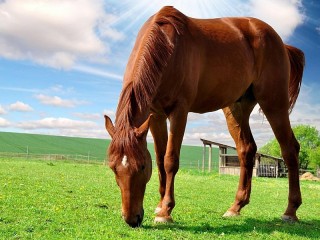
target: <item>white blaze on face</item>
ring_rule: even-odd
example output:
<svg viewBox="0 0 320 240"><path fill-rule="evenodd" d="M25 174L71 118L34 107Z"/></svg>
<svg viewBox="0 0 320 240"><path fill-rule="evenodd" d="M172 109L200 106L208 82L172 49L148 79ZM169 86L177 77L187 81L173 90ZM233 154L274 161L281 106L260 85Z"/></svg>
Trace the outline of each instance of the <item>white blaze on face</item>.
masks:
<svg viewBox="0 0 320 240"><path fill-rule="evenodd" d="M125 167L129 166L128 165L127 157L128 156L124 155L122 161L122 165Z"/></svg>

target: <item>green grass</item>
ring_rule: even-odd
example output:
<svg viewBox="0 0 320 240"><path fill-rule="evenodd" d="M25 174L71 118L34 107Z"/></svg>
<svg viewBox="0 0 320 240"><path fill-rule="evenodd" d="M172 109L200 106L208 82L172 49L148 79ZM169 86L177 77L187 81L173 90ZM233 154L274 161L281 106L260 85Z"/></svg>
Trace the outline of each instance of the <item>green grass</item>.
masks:
<svg viewBox="0 0 320 240"><path fill-rule="evenodd" d="M319 239L320 229L320 182L301 182L303 203L298 212L301 222L294 224L284 223L279 219L286 206L287 198L287 179L254 178L251 203L244 208L240 217L229 219L222 219L222 215L232 203L237 185L238 177L230 176L220 176L216 174L200 174L196 171L179 171L177 176L175 185L176 207L173 212L175 223L170 225L153 223L154 216L153 212L159 198L156 168L147 187L144 204L145 210L145 217L142 228L132 229L125 224L120 216L120 194L111 170L102 165L92 164L79 164L71 162L28 160L0 159L0 239L212 239L216 238L227 239Z"/></svg>
<svg viewBox="0 0 320 240"><path fill-rule="evenodd" d="M34 134L15 133L7 132L0 132L0 152L27 153L27 151L32 154L74 154L85 155L89 154L101 160L104 160L106 156L106 149L109 144L110 140L102 139L87 138L69 137L57 136Z"/></svg>
<svg viewBox="0 0 320 240"><path fill-rule="evenodd" d="M27 153L27 151L31 154L64 154L75 155L75 154L87 156L88 154L93 158L102 161L106 160L106 151L111 141L107 139L81 138L75 137L51 136L47 135L31 134L4 132L0 132L0 156L1 152L22 153ZM197 169L199 164L201 169L203 150L201 146L182 146L181 151L181 156L180 167L186 169L191 169L189 168ZM218 148L213 148L212 151L213 166L217 172L218 166ZM154 146L152 143L148 143L148 148L153 159L155 159ZM206 152L206 160L205 164L206 170L208 165L207 158L208 160L208 149Z"/></svg>

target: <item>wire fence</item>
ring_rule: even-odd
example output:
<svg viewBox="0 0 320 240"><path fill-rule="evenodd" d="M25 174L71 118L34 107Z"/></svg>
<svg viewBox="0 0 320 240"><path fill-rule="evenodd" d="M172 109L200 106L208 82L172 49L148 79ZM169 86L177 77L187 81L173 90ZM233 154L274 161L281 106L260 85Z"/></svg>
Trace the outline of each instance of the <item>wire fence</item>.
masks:
<svg viewBox="0 0 320 240"><path fill-rule="evenodd" d="M108 161L107 156L104 158L91 155L89 151L87 155L79 154L52 154L50 153L46 154L32 153L28 152L24 153L0 152L0 159L24 159L35 160L58 161L72 161L81 163L100 164L104 164L106 165ZM258 170L259 172L259 176L266 177L274 177L278 176L283 177L287 177L288 172L285 165L278 168L276 168L275 164L265 163L261 163ZM204 167L202 164L202 156L198 156L188 157L184 156L183 160L180 161L180 169L189 170L195 170L203 173L203 169L208 169L208 164L206 161ZM306 172L310 172L316 176L320 178L320 168L316 170L306 169L300 169L300 175ZM213 161L210 172L217 173L219 172L219 164L218 159ZM156 162L153 158L152 163L153 167L156 167Z"/></svg>
<svg viewBox="0 0 320 240"><path fill-rule="evenodd" d="M45 154L25 153L18 153L4 152L0 152L0 159L31 159L38 160L59 161L72 161L88 163L105 163L105 159L100 159L96 157L92 156L91 156L89 152L88 155L74 154Z"/></svg>
<svg viewBox="0 0 320 240"><path fill-rule="evenodd" d="M89 151L87 155L81 154L72 154L40 153L32 153L28 152L22 153L0 152L0 159L22 159L35 160L58 161L73 161L81 163L107 164L108 160L107 156L103 157L99 157L93 156ZM181 160L179 165L180 169L191 170L195 170L202 171L202 166L201 164L202 160L202 156L200 153L199 156L194 156L190 157L184 156ZM212 168L213 168L213 172L218 172L218 162L214 161ZM153 157L152 162L153 167L158 167L155 160ZM207 169L207 162L205 166Z"/></svg>

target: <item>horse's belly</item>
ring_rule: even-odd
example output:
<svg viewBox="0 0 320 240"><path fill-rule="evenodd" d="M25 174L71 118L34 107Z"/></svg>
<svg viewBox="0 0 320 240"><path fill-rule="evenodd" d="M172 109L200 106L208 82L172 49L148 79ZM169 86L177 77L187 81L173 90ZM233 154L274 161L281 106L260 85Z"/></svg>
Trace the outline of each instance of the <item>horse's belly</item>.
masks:
<svg viewBox="0 0 320 240"><path fill-rule="evenodd" d="M233 99L228 101L226 100L220 100L216 98L212 98L214 99L205 99L194 102L190 109L190 112L201 113L203 113L215 111L225 107L236 101L237 100L233 100Z"/></svg>
<svg viewBox="0 0 320 240"><path fill-rule="evenodd" d="M238 100L245 92L248 88L252 82L248 79L246 80L242 79L237 81L217 81L222 84L214 84L211 87L209 83L198 87L198 91L196 96L190 109L191 112L202 113L215 111L230 105Z"/></svg>

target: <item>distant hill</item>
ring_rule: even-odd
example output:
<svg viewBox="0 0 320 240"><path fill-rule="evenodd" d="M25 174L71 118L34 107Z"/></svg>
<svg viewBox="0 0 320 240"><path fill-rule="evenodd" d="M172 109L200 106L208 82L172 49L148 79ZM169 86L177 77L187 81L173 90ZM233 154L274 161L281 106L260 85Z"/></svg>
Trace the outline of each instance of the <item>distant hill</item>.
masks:
<svg viewBox="0 0 320 240"><path fill-rule="evenodd" d="M73 137L57 136L34 134L17 133L5 132L0 132L0 152L28 153L45 154L74 154L85 155L89 154L99 159L105 159L107 146L110 144L110 140L103 139L83 138Z"/></svg>
<svg viewBox="0 0 320 240"><path fill-rule="evenodd" d="M102 161L106 158L106 152L111 140L105 139L84 138L74 137L57 136L34 134L4 132L0 132L0 152L20 153L45 154L68 154L73 155L77 154L82 155L89 155ZM180 166L186 168L198 168L198 165L202 165L203 148L199 146L189 146L183 145L181 151ZM212 151L213 163L213 167L218 166L218 157L219 153L217 148L213 148ZM153 143L148 143L148 148L153 159L155 159L154 148ZM208 157L206 155L206 167ZM208 155L208 151L206 151L207 155Z"/></svg>

